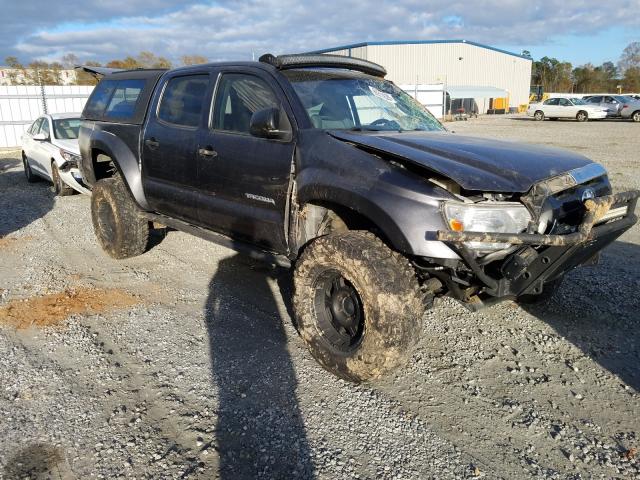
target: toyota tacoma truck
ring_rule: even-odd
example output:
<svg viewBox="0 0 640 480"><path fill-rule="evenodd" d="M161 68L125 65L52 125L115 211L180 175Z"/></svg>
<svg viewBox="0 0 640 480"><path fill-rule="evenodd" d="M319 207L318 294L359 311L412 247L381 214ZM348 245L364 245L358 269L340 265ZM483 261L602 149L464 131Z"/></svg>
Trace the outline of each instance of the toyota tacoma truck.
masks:
<svg viewBox="0 0 640 480"><path fill-rule="evenodd" d="M634 224L638 191L613 193L605 168L584 156L557 149L462 136L448 132L425 108L387 79L384 67L359 59L326 55L266 55L257 62L207 64L168 70L96 71L103 76L85 106L79 139L83 180L92 187L91 214L98 243L114 259L143 254L153 222L194 234L293 270L293 310L299 334L321 366L341 377L354 382L376 380L406 363L422 332L422 315L438 296L450 295L472 310L507 299L523 302L544 302L556 289L565 274L577 266L596 263L599 252Z"/></svg>

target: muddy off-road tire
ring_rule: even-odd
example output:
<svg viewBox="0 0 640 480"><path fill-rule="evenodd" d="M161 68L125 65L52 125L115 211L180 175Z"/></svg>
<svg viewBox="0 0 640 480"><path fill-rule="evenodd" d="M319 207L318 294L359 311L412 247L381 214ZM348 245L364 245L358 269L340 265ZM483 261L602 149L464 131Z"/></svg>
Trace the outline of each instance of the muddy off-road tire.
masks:
<svg viewBox="0 0 640 480"><path fill-rule="evenodd" d="M92 220L96 236L104 251L114 258L121 259L136 256L144 253L147 247L149 235L149 222L141 216L140 212L123 181L118 175L110 178L99 180L95 185L92 192L91 203Z"/></svg>
<svg viewBox="0 0 640 480"><path fill-rule="evenodd" d="M528 305L541 306L549 302L555 295L563 283L564 277L561 277L544 284L542 293L537 295L531 294L524 295L517 297L516 301L524 305Z"/></svg>
<svg viewBox="0 0 640 480"><path fill-rule="evenodd" d="M298 331L314 357L325 369L346 380L360 382L378 379L404 365L408 360L419 339L425 305L414 270L406 258L390 249L373 234L362 231L350 231L343 233L334 233L314 240L305 250L296 264L294 275L294 291L293 305Z"/></svg>

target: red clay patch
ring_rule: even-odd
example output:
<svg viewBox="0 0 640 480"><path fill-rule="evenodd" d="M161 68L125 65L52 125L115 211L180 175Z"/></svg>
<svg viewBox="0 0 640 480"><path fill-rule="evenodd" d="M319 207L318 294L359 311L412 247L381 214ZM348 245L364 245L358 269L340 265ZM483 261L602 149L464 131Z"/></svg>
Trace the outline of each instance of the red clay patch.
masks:
<svg viewBox="0 0 640 480"><path fill-rule="evenodd" d="M29 298L21 300L15 299L0 307L0 324L8 325L18 329L24 329L33 326L41 327L58 325L71 315L76 314L95 314L131 306L140 303L140 299L127 292L117 289L97 289L80 287L53 294Z"/></svg>
<svg viewBox="0 0 640 480"><path fill-rule="evenodd" d="M12 248L19 245L20 243L29 241L32 238L28 236L20 237L11 237L5 236L0 238L0 250Z"/></svg>

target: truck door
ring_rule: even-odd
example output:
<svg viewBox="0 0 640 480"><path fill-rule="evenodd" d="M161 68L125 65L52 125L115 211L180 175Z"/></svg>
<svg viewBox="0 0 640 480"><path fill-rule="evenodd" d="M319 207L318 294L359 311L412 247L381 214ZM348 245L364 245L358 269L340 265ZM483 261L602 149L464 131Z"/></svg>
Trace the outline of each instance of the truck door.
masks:
<svg viewBox="0 0 640 480"><path fill-rule="evenodd" d="M198 174L199 180L198 211L200 222L233 238L247 241L284 254L287 247L285 232L286 212L288 207L287 196L294 145L291 122L292 116L282 90L267 73L251 69L220 72L218 79L208 127L201 130L198 141ZM249 128L252 115L256 112L272 108L279 109L280 130L289 132L283 139L267 139L252 135Z"/></svg>
<svg viewBox="0 0 640 480"><path fill-rule="evenodd" d="M195 191L197 187L197 138L199 128L206 122L205 117L210 98L210 77L207 71L191 73L177 73L165 79L155 96L150 108L142 142L142 176L145 193L151 208L156 212L195 223L198 219L195 198Z"/></svg>

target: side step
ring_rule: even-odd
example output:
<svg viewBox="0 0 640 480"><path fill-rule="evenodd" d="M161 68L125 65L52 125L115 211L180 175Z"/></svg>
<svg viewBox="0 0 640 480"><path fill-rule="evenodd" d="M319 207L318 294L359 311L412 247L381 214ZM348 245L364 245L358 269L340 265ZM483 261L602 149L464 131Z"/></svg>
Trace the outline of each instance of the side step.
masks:
<svg viewBox="0 0 640 480"><path fill-rule="evenodd" d="M158 223L212 242L248 256L253 259L277 265L284 268L290 268L292 265L290 259L283 255L263 250L247 242L232 239L222 234L205 229L180 220L153 213L145 212L142 214L150 221Z"/></svg>

